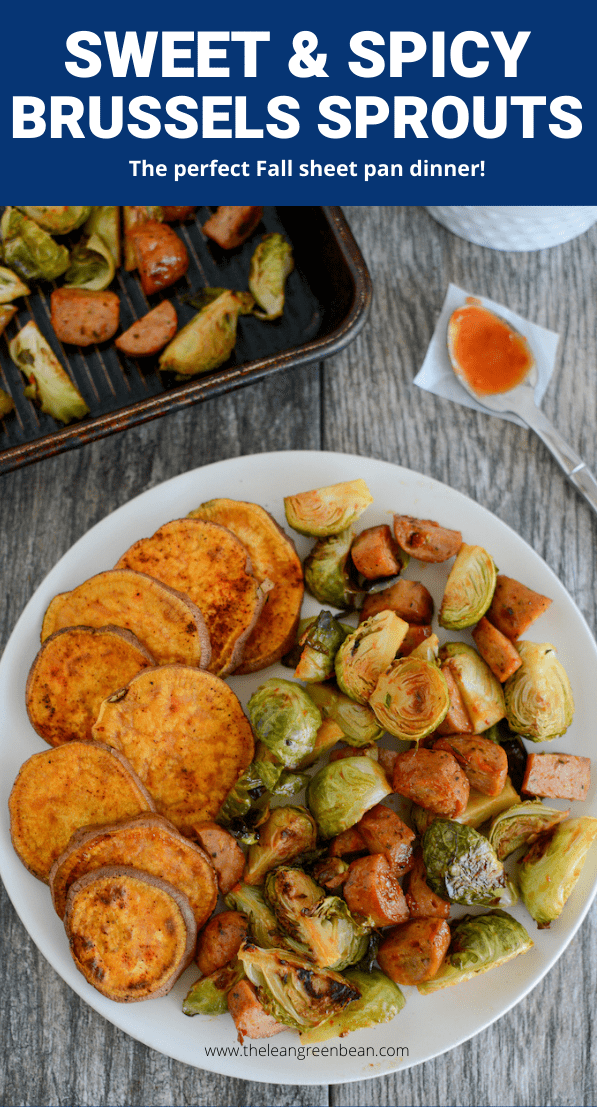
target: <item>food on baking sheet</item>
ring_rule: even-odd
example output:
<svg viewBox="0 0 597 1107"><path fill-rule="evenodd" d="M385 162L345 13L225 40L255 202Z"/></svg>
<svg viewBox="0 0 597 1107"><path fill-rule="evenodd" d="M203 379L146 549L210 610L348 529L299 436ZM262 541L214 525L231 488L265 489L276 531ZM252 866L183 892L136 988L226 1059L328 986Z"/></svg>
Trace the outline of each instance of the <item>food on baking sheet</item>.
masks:
<svg viewBox="0 0 597 1107"><path fill-rule="evenodd" d="M521 789L524 794L536 796L574 800L585 800L590 784L590 759L565 753L545 754L530 753L527 758L526 767Z"/></svg>
<svg viewBox="0 0 597 1107"><path fill-rule="evenodd" d="M143 670L115 695L103 702L93 729L94 739L120 749L128 758L154 800L158 811L169 819L183 832L193 835L193 826L213 817L241 773L250 763L253 755L253 738L250 725L235 694L223 680L206 671L178 665Z"/></svg>
<svg viewBox="0 0 597 1107"><path fill-rule="evenodd" d="M112 338L119 326L120 314L120 302L117 294L108 290L97 291L81 288L69 288L63 287L53 290L51 297L51 322L56 336L61 342L78 345L83 347L106 341Z"/></svg>
<svg viewBox="0 0 597 1107"><path fill-rule="evenodd" d="M206 222L203 226L203 233L224 249L232 249L241 245L254 231L262 218L263 208L256 206L219 206L217 210Z"/></svg>
<svg viewBox="0 0 597 1107"><path fill-rule="evenodd" d="M178 324L176 311L171 301L165 300L132 324L125 332L116 338L115 347L131 357L145 357L157 354L175 335Z"/></svg>
<svg viewBox="0 0 597 1107"><path fill-rule="evenodd" d="M116 267L111 250L99 235L94 234L86 238L81 239L72 250L68 269L64 275L64 286L68 288L73 287L81 288L93 291L104 291L114 278Z"/></svg>
<svg viewBox="0 0 597 1107"><path fill-rule="evenodd" d="M547 610L551 603L551 599L536 592L517 581L502 574L498 574L492 602L486 614L487 619L508 638L513 641L525 633L537 618Z"/></svg>
<svg viewBox="0 0 597 1107"><path fill-rule="evenodd" d="M120 266L121 256L120 208L116 206L96 206L91 208L91 212L84 226L84 232L91 237L95 235L100 237L103 242L108 248L116 268Z"/></svg>
<svg viewBox="0 0 597 1107"><path fill-rule="evenodd" d="M532 948L533 943L523 925L504 911L496 910L488 914L465 917L455 922L452 930L450 948L437 974L431 981L418 985L418 990L423 994L429 994L438 989L462 982L501 965Z"/></svg>
<svg viewBox="0 0 597 1107"><path fill-rule="evenodd" d="M345 638L335 657L335 670L337 682L341 690L357 702L363 704L367 703L375 689L382 674L393 661L399 650L408 629L408 624L391 611L382 611L363 622Z"/></svg>
<svg viewBox="0 0 597 1107"><path fill-rule="evenodd" d="M111 866L88 873L70 887L65 912L65 928L74 961L89 983L104 995L119 1002L135 1002L167 994L192 959L196 943L197 927L187 897L164 879L124 866Z"/></svg>
<svg viewBox="0 0 597 1107"><path fill-rule="evenodd" d="M284 497L284 505L286 518L290 526L303 535L321 538L340 534L353 524L374 500L364 480L358 479Z"/></svg>
<svg viewBox="0 0 597 1107"><path fill-rule="evenodd" d="M396 659L381 675L369 700L369 704L382 728L402 740L418 742L436 729L445 717L449 706L449 695L445 678L436 664L412 654L406 657Z"/></svg>
<svg viewBox="0 0 597 1107"><path fill-rule="evenodd" d="M35 322L30 320L9 343L9 351L11 358L27 379L28 383L24 391L26 397L38 402L42 411L65 423L82 418L89 413L89 408L77 388L60 364L49 344L39 330Z"/></svg>
<svg viewBox="0 0 597 1107"><path fill-rule="evenodd" d="M82 827L94 824L109 824L155 809L151 797L121 752L96 742L76 741L34 755L22 765L9 798L12 841L17 854L32 874L47 883L53 864L66 848L73 833Z"/></svg>
<svg viewBox="0 0 597 1107"><path fill-rule="evenodd" d="M143 644L158 664L180 663L205 668L209 665L211 650L209 638L203 617L197 606L184 594L145 574L128 569L114 569L98 574L84 582L70 592L61 593L52 600L44 616L41 634L42 643L57 630L75 626L102 627L110 624L130 630Z"/></svg>
<svg viewBox="0 0 597 1107"><path fill-rule="evenodd" d="M15 272L3 266L0 266L0 304L7 304L20 296L28 295L30 291L28 287L18 276Z"/></svg>
<svg viewBox="0 0 597 1107"><path fill-rule="evenodd" d="M146 295L150 295L174 284L186 273L189 265L189 257L185 245L173 229L167 224L155 221L149 221L140 224L129 232L129 239L132 243L143 290Z"/></svg>
<svg viewBox="0 0 597 1107"><path fill-rule="evenodd" d="M74 739L92 738L91 731L102 701L125 684L139 671L154 664L154 658L133 633L117 626L71 626L56 631L45 640L29 672L26 689L26 707L32 725L38 734L51 745L56 746Z"/></svg>
<svg viewBox="0 0 597 1107"><path fill-rule="evenodd" d="M160 222L163 218L163 209L159 206L123 206L124 255L124 265L127 272L136 269L137 261L133 238L134 232L146 222Z"/></svg>
<svg viewBox="0 0 597 1107"><path fill-rule="evenodd" d="M393 526L395 538L398 544L404 551L417 560L430 563L440 563L457 554L462 542L462 534L458 531L446 529L434 521L414 518L410 516L400 515L394 515Z"/></svg>
<svg viewBox="0 0 597 1107"><path fill-rule="evenodd" d="M278 233L272 233L265 236L256 248L251 259L248 282L250 291L256 303L263 310L254 312L257 318L269 321L275 320L283 314L285 295L285 282L294 267L291 245Z"/></svg>
<svg viewBox="0 0 597 1107"><path fill-rule="evenodd" d="M81 226L88 217L92 209L88 206L25 206L18 209L52 235L65 235Z"/></svg>
<svg viewBox="0 0 597 1107"><path fill-rule="evenodd" d="M66 246L60 245L34 221L13 207L6 207L0 221L0 232L3 242L3 261L26 282L32 279L54 280L66 271L69 263L69 252Z"/></svg>
<svg viewBox="0 0 597 1107"><path fill-rule="evenodd" d="M549 643L537 643L526 640L517 642L517 647L522 663L515 673L507 680L504 686L506 717L511 730L535 742L550 741L564 734L570 725L574 714L574 703L570 682L563 666L557 658L555 648Z"/></svg>
<svg viewBox="0 0 597 1107"><path fill-rule="evenodd" d="M473 625L479 621L489 606L494 592L497 573L493 558L480 546L462 543L450 572L445 588L439 615L440 625L446 629L461 630Z"/></svg>
<svg viewBox="0 0 597 1107"><path fill-rule="evenodd" d="M540 836L531 846L520 862L518 873L522 901L539 928L549 927L552 921L559 917L581 874L589 849L597 837L597 818L584 817L566 819L547 833Z"/></svg>
<svg viewBox="0 0 597 1107"><path fill-rule="evenodd" d="M0 418L2 418L14 409L14 402L11 396L7 392L0 388Z"/></svg>
<svg viewBox="0 0 597 1107"><path fill-rule="evenodd" d="M194 218L195 206L162 206L162 215L164 222L186 221Z"/></svg>
<svg viewBox="0 0 597 1107"><path fill-rule="evenodd" d="M251 294L225 289L204 289L205 304L194 318L182 328L162 353L159 363L162 370L175 372L181 377L214 370L226 362L231 355L236 342L238 315L251 313L253 301Z"/></svg>

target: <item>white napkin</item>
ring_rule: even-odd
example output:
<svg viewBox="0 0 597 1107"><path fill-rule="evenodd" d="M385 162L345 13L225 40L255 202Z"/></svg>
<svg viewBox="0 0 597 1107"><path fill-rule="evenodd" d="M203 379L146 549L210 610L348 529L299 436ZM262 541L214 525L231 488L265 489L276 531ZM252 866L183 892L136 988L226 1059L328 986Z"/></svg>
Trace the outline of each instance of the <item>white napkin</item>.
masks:
<svg viewBox="0 0 597 1107"><path fill-rule="evenodd" d="M528 341L536 361L537 371L537 383L535 389L535 402L539 405L546 391L553 371L559 335L519 316L506 307L489 299L450 284L430 343L422 366L413 383L425 390L473 409L487 414L486 410L471 397L460 384L452 369L447 347L447 331L449 319L454 310L464 305L468 296L474 295L485 306L511 323ZM524 426L523 422L515 415L508 413L495 413L500 417Z"/></svg>

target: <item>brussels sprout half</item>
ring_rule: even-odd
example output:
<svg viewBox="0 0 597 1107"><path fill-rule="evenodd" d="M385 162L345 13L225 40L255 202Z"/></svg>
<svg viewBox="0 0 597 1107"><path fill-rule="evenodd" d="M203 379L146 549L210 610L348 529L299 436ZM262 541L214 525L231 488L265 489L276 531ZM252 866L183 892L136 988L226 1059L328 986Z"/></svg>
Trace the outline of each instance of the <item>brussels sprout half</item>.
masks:
<svg viewBox="0 0 597 1107"><path fill-rule="evenodd" d="M284 497L286 519L290 526L303 535L319 538L336 535L350 527L374 500L363 478Z"/></svg>
<svg viewBox="0 0 597 1107"><path fill-rule="evenodd" d="M120 237L120 210L118 206L96 206L91 209L91 213L84 226L84 231L88 236L99 235L108 248L116 267L120 265L121 258Z"/></svg>
<svg viewBox="0 0 597 1107"><path fill-rule="evenodd" d="M367 951L369 928L354 919L345 901L336 896L326 896L324 891L313 879L299 868L280 867L267 875L265 885L265 896L275 914L279 924L285 935L285 944L320 968L341 969L360 960Z"/></svg>
<svg viewBox="0 0 597 1107"><path fill-rule="evenodd" d="M328 969L317 969L305 958L293 953L278 949L261 949L250 943L245 943L240 950L238 956L250 981L257 987L258 998L267 1012L279 1022L300 1031L317 1025L342 1009L350 1002L360 998L360 990L335 971Z"/></svg>
<svg viewBox="0 0 597 1107"><path fill-rule="evenodd" d="M256 737L271 751L286 769L296 769L303 759L313 748L318 730L322 721L320 712L305 690L299 684L280 678L270 678L253 693L247 705L247 713Z"/></svg>
<svg viewBox="0 0 597 1107"><path fill-rule="evenodd" d="M334 661L339 648L351 631L351 627L346 627L333 617L330 611L325 610L320 612L314 621L310 620L299 640L302 647L294 675L298 679L308 683L320 682L331 676L334 671Z"/></svg>
<svg viewBox="0 0 597 1107"><path fill-rule="evenodd" d="M452 820L435 818L423 835L422 848L428 883L437 894L455 903L465 904L494 905L498 903L509 906L516 902L515 888L507 878L503 866L486 838L471 827Z"/></svg>
<svg viewBox="0 0 597 1107"><path fill-rule="evenodd" d="M4 260L11 269L15 270L23 280L38 279L53 280L65 272L69 263L69 253L66 246L58 245L50 235L34 222L15 208L6 207L0 222L0 231L3 241Z"/></svg>
<svg viewBox="0 0 597 1107"><path fill-rule="evenodd" d="M375 761L365 756L345 758L332 762L320 769L312 778L307 790L307 803L324 838L330 838L355 825L367 810L379 802L392 791L382 767Z"/></svg>
<svg viewBox="0 0 597 1107"><path fill-rule="evenodd" d="M358 703L366 704L374 690L381 675L393 661L408 630L408 624L391 610L384 610L362 622L357 629L348 635L338 650L335 659L335 669L337 681L341 690Z"/></svg>
<svg viewBox="0 0 597 1107"><path fill-rule="evenodd" d="M71 255L69 266L65 274L65 287L76 287L96 291L104 291L114 278L116 267L112 254L108 246L98 234L93 234L85 241L80 241L74 248Z"/></svg>
<svg viewBox="0 0 597 1107"><path fill-rule="evenodd" d="M261 888L243 883L238 883L225 898L226 905L229 909L238 911L248 916L249 922L249 932L258 944L265 948L278 948L284 944L284 938L278 926L277 920L264 898Z"/></svg>
<svg viewBox="0 0 597 1107"><path fill-rule="evenodd" d="M30 320L18 333L9 344L10 357L28 380L24 394L29 398L39 401L42 411L65 423L80 419L89 413L89 408L78 390L59 362L49 344L39 330L35 322Z"/></svg>
<svg viewBox="0 0 597 1107"><path fill-rule="evenodd" d="M521 896L525 906L540 929L548 927L552 921L558 918L579 877L589 849L597 836L597 819L585 816L566 820L558 825L551 833L540 837L523 858L519 868L519 877Z"/></svg>
<svg viewBox="0 0 597 1107"><path fill-rule="evenodd" d="M317 830L314 819L304 807L281 806L273 809L268 818L261 826L259 832L259 842L250 846L244 878L247 884L261 884L269 870L293 859L315 847L317 838Z"/></svg>
<svg viewBox="0 0 597 1107"><path fill-rule="evenodd" d="M505 963L532 948L533 943L526 929L516 920L505 912L497 910L487 914L463 917L453 927L450 947L442 965L434 979L417 986L420 994L428 994L442 988L465 981Z"/></svg>
<svg viewBox="0 0 597 1107"><path fill-rule="evenodd" d="M455 681L473 728L473 733L480 734L502 719L506 713L503 688L486 663L472 646L461 642L451 642L440 647L439 655L442 668L447 667Z"/></svg>
<svg viewBox="0 0 597 1107"><path fill-rule="evenodd" d="M253 761L240 776L226 798L217 815L217 822L226 827L241 841L248 845L255 843L258 839L256 828L266 819L269 812L270 793L265 785L260 770Z"/></svg>
<svg viewBox="0 0 597 1107"><path fill-rule="evenodd" d="M25 206L18 209L34 221L44 230L53 235L65 235L81 226L87 219L92 209L88 206Z"/></svg>
<svg viewBox="0 0 597 1107"><path fill-rule="evenodd" d="M444 677L437 665L412 655L397 659L381 676L369 701L370 706L379 722L385 730L403 740L417 742L435 730L446 716L450 702L448 688Z"/></svg>
<svg viewBox="0 0 597 1107"><path fill-rule="evenodd" d="M250 313L253 306L253 298L249 293L237 292L225 289L217 289L215 298L206 304L190 322L182 327L160 355L159 366L162 371L174 371L182 380L191 375L214 370L228 360L236 343L238 316Z"/></svg>
<svg viewBox="0 0 597 1107"><path fill-rule="evenodd" d="M301 1044L312 1044L324 1041L333 1037L342 1037L348 1033L391 1021L403 1008L406 1002L401 989L378 968L368 972L355 968L350 968L343 974L346 980L361 992L360 998L352 1001L338 1014L331 1016L316 1027L301 1034Z"/></svg>
<svg viewBox="0 0 597 1107"><path fill-rule="evenodd" d="M20 296L28 295L30 291L29 287L10 269L0 265L0 304L6 304Z"/></svg>
<svg viewBox="0 0 597 1107"><path fill-rule="evenodd" d="M350 564L349 557L353 534L352 530L348 528L335 535L320 539L314 546L304 563L305 588L322 604L329 604L337 608L350 609L358 605L364 594L351 579L349 569Z"/></svg>
<svg viewBox="0 0 597 1107"><path fill-rule="evenodd" d="M294 267L291 245L278 233L270 233L263 238L252 255L248 280L249 288L256 303L264 310L253 312L257 318L268 321L278 319L283 313L285 294L285 282Z"/></svg>
<svg viewBox="0 0 597 1107"><path fill-rule="evenodd" d="M497 855L498 859L502 861L522 846L536 840L538 836L548 832L569 816L569 811L562 811L548 807L537 800L528 800L511 807L494 818L489 829L488 838Z"/></svg>
<svg viewBox="0 0 597 1107"><path fill-rule="evenodd" d="M206 976L201 977L190 989L183 1001L182 1012L190 1017L198 1014L213 1016L224 1014L228 1010L227 997L229 991L244 975L244 969L236 957L232 962L220 969Z"/></svg>
<svg viewBox="0 0 597 1107"><path fill-rule="evenodd" d="M379 739L384 732L370 708L366 705L359 704L333 686L313 684L308 687L308 694L326 719L333 721L340 727L342 733L336 737L336 741L341 738L349 745L359 748L368 746Z"/></svg>
<svg viewBox="0 0 597 1107"><path fill-rule="evenodd" d="M469 545L463 543L457 555L446 584L439 615L439 624L447 629L458 630L471 626L479 621L490 606L496 584L497 570L492 558L482 547Z"/></svg>
<svg viewBox="0 0 597 1107"><path fill-rule="evenodd" d="M510 728L515 732L536 742L550 741L564 734L572 722L574 711L574 701L569 679L562 665L557 659L554 647L549 643L539 644L526 640L515 643L522 660L520 668L506 681L504 688L506 715Z"/></svg>

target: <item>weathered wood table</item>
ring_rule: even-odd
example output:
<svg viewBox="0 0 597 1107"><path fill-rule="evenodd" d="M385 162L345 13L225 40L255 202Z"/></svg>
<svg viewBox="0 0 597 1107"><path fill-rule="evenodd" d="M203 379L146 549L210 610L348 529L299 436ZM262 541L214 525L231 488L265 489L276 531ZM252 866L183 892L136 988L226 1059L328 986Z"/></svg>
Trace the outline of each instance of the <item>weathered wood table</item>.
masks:
<svg viewBox="0 0 597 1107"><path fill-rule="evenodd" d="M435 398L413 386L449 281L493 298L561 335L557 365L544 405L545 412L596 472L597 466L597 228L561 247L530 254L498 253L465 243L437 225L422 208L353 208L346 213L372 273L376 296L369 324L353 346L324 365L287 374L0 478L0 643L3 647L26 601L58 558L94 523L138 493L187 469L231 456L293 448L345 451L392 461L440 479L477 500L519 532L558 574L595 631L597 616L596 548L597 520L565 480L547 451L530 432ZM225 1078L174 1062L136 1042L95 1014L66 986L35 948L2 890L0 931L1 1015L0 1102L4 1105L147 1105L364 1104L461 1105L594 1104L597 1100L594 1027L597 1010L597 904L561 960L529 997L485 1032L452 1052L422 1066L368 1082L326 1087L272 1086Z"/></svg>

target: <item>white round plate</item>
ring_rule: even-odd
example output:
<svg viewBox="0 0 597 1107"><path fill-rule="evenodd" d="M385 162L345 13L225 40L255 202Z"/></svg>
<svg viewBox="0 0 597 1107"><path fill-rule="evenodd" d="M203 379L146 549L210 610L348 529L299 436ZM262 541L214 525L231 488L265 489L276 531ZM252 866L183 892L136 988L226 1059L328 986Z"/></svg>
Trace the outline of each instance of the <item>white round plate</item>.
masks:
<svg viewBox="0 0 597 1107"><path fill-rule="evenodd" d="M568 944L587 911L597 887L597 856L590 856L561 918L548 930L538 931L522 906L512 909L536 942L531 952L473 981L423 997L413 988L405 988L406 1008L393 1022L320 1045L320 1055L299 1045L298 1035L288 1032L269 1040L238 1043L231 1018L185 1017L180 1003L197 974L189 968L168 997L125 1006L111 1001L93 989L75 969L61 923L52 907L48 888L27 872L11 847L7 803L11 785L23 761L46 746L30 727L24 704L27 673L38 649L42 615L53 596L112 566L133 541L153 533L164 521L183 516L207 499L222 496L260 503L284 525L283 495L360 477L366 480L375 500L360 521L360 528L389 520L393 511L431 519L463 532L464 541L481 544L496 557L500 570L553 599L551 608L531 629L534 640L552 642L568 672L576 698L576 716L566 736L548 747L590 757L597 707L597 651L589 629L568 594L540 557L516 534L482 507L441 483L388 463L342 454L303 451L266 454L230 459L181 475L145 492L98 523L65 554L35 593L15 627L0 665L0 701L3 706L0 740L2 758L0 870L11 900L35 944L65 981L97 1012L139 1041L175 1059L208 1070L240 1078L283 1084L338 1083L378 1076L428 1060L470 1038L514 1006L539 982ZM439 604L447 570L411 562L406 575L424 581ZM243 703L267 674L229 679ZM597 815L594 785L586 803L573 805L575 813ZM302 557L309 547L308 540L299 538L296 544ZM276 667L273 671L289 676L288 670Z"/></svg>

